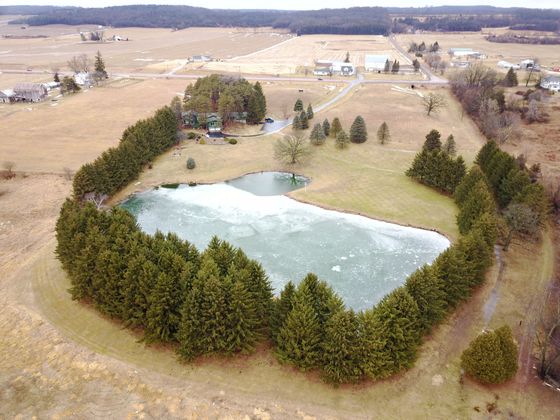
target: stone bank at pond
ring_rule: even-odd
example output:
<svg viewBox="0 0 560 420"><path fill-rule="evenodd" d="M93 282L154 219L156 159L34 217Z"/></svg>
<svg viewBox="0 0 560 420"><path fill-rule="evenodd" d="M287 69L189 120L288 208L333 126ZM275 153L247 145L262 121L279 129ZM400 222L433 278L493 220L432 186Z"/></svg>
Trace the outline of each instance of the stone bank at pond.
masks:
<svg viewBox="0 0 560 420"><path fill-rule="evenodd" d="M121 205L135 215L142 230L152 234L157 230L176 233L202 250L215 235L243 249L249 257L262 263L277 293L289 279L297 283L309 272L313 272L332 286L349 307L359 310L371 307L390 291L403 284L409 274L425 263L430 263L449 246L449 241L438 233L384 222L357 215L334 211L299 202L281 194L305 186L307 179L286 174L269 172L253 174L223 183L191 187L182 185L175 189L160 188L136 194Z"/></svg>

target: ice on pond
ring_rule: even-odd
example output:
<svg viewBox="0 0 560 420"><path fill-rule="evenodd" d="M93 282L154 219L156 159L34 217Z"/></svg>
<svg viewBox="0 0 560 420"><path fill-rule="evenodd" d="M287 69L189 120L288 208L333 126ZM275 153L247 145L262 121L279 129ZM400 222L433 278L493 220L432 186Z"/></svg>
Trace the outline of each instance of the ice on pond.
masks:
<svg viewBox="0 0 560 420"><path fill-rule="evenodd" d="M213 234L243 249L249 257L259 260L269 276L277 294L289 279L297 283L309 272L313 272L332 286L348 306L358 310L370 307L395 288L403 284L407 276L423 264L432 262L435 257L449 246L449 241L439 233L382 222L357 215L327 210L319 207L299 202L282 195L269 196L253 194L224 183L192 187L182 186L176 189L158 189L135 195L122 205L135 215L142 230L153 234L156 230L175 233L194 244L201 250L205 249Z"/></svg>

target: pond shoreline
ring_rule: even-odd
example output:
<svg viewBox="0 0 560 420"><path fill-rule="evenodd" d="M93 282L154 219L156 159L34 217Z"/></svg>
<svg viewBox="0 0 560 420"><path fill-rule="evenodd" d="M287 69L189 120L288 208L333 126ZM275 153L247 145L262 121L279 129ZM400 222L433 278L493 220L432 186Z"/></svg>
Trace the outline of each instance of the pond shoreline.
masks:
<svg viewBox="0 0 560 420"><path fill-rule="evenodd" d="M446 238L450 243L450 245L454 243L454 239L449 235L436 228L429 228L380 217L371 216L371 215L357 211L338 207L311 200L307 200L293 196L293 192L298 191L300 189L283 194L283 195L295 201L305 204L313 205L323 209L333 211L360 216L373 220L397 225L403 227L413 228L436 233ZM120 192L116 193L106 205L112 207L120 205L135 195L153 190L159 188L164 188L163 185L170 184L188 185L193 181L163 182L160 181L156 182L152 182L142 185L143 189L138 189L120 198ZM308 179L308 185L312 183L313 178L298 172L288 171L281 169L272 169L268 170L254 171L243 173L241 175L230 178L211 181L203 181L194 183L197 185L210 185L224 183L249 175L267 172L277 172L291 174Z"/></svg>

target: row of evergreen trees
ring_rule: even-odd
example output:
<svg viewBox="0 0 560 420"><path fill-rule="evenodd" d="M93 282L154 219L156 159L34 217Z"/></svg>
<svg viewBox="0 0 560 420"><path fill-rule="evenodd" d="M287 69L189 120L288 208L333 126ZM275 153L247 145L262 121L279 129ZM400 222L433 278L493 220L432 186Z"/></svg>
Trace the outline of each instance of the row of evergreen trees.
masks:
<svg viewBox="0 0 560 420"><path fill-rule="evenodd" d="M443 146L441 142L441 134L436 130L431 130L427 136L421 152L416 155L410 168L406 171L406 175L422 183L427 185L449 193L453 193L466 173L466 167L463 158L460 156L454 159L455 151L455 142L451 134Z"/></svg>
<svg viewBox="0 0 560 420"><path fill-rule="evenodd" d="M217 353L227 354L252 350L259 341L266 337L272 302L272 289L267 276L258 262L248 259L244 252L214 237L204 252L200 253L193 245L171 233L166 235L158 232L153 236L141 232L133 216L126 211L117 207L108 212L97 210L93 204L68 199L63 206L56 228L58 243L56 253L71 281L72 298L92 302L101 312L122 321L128 326L143 329L146 342L177 342L179 355L188 360L204 354Z"/></svg>
<svg viewBox="0 0 560 420"><path fill-rule="evenodd" d="M544 187L540 184L533 181L530 176L524 165L520 165L518 161L506 152L502 151L494 141L488 141L479 152L476 159L476 162L487 177L488 183L500 208L504 209L511 204L522 204L528 207L534 214L539 225L543 225L550 211L549 204Z"/></svg>
<svg viewBox="0 0 560 420"><path fill-rule="evenodd" d="M214 237L203 253L173 234L157 233L151 236L141 232L133 217L123 209L99 210L91 203L76 199L91 191L110 193L118 189L125 178L114 175L151 157L175 140L176 120L170 108L163 108L153 117L127 129L117 150L130 153L128 163L110 166L103 156L89 167L96 169L94 181L104 189L91 189L83 182L76 182L74 199L68 199L63 206L56 228L58 257L71 280L73 298L91 302L101 311L131 327L143 329L145 341L174 343L181 358L188 360L207 354L227 354L252 351L260 341L270 339L280 360L305 370L318 369L327 381L337 383L383 378L412 366L423 335L444 318L447 312L469 296L473 288L483 281L485 272L492 260L492 247L496 236L495 219L490 212L469 212L463 237L439 256L431 266L424 266L411 275L403 286L390 293L374 308L358 313L346 309L342 301L327 284L311 273L296 287L289 282L277 299L273 298L270 282L260 264L250 259L240 250ZM467 202L473 191L470 172L458 187L456 199L462 211L465 205L459 197L459 190ZM335 120L329 127L331 135L338 125ZM90 173L81 168L82 178Z"/></svg>
<svg viewBox="0 0 560 420"><path fill-rule="evenodd" d="M137 177L145 165L171 146L176 142L177 120L173 111L168 107L163 107L157 111L153 117L139 121L125 130L118 146L110 148L101 154L94 162L83 165L74 176L73 187L74 195L78 199L89 193L110 196L129 183Z"/></svg>

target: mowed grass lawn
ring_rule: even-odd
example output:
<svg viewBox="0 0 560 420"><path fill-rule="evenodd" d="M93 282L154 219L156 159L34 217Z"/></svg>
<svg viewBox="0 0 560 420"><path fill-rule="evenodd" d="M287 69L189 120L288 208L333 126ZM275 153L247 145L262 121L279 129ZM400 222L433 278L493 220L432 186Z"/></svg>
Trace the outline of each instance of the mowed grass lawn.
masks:
<svg viewBox="0 0 560 420"><path fill-rule="evenodd" d="M289 170L308 176L313 180L307 188L293 192L291 196L296 199L335 209L348 211L401 224L437 230L454 239L458 234L455 223L456 207L450 198L430 188L423 186L403 175L423 143L425 134L432 128L440 129L444 137L453 132L460 151L469 163L484 141L468 119L461 119L459 107L448 97L449 106L438 115L426 117L418 96L391 91L391 87L368 86L359 88L335 107L315 115L311 123L322 122L325 117L339 116L346 131L357 114L361 114L368 124L369 140L362 144L352 144L345 150L336 149L332 137L320 146L311 146L312 156L303 164L294 166L284 165L274 159L274 144L282 135L277 135L252 138L240 138L237 145L202 145L189 141L158 158L151 169L144 172L136 183L132 183L113 199L117 201L134 192L169 182L189 182L208 183L226 180L251 172L270 170ZM386 145L379 145L376 138L377 127L383 121L388 122L392 135L392 141ZM185 164L187 157L193 157L197 164L196 170L188 171ZM288 127L286 134L293 133ZM444 89L441 94L448 95Z"/></svg>

